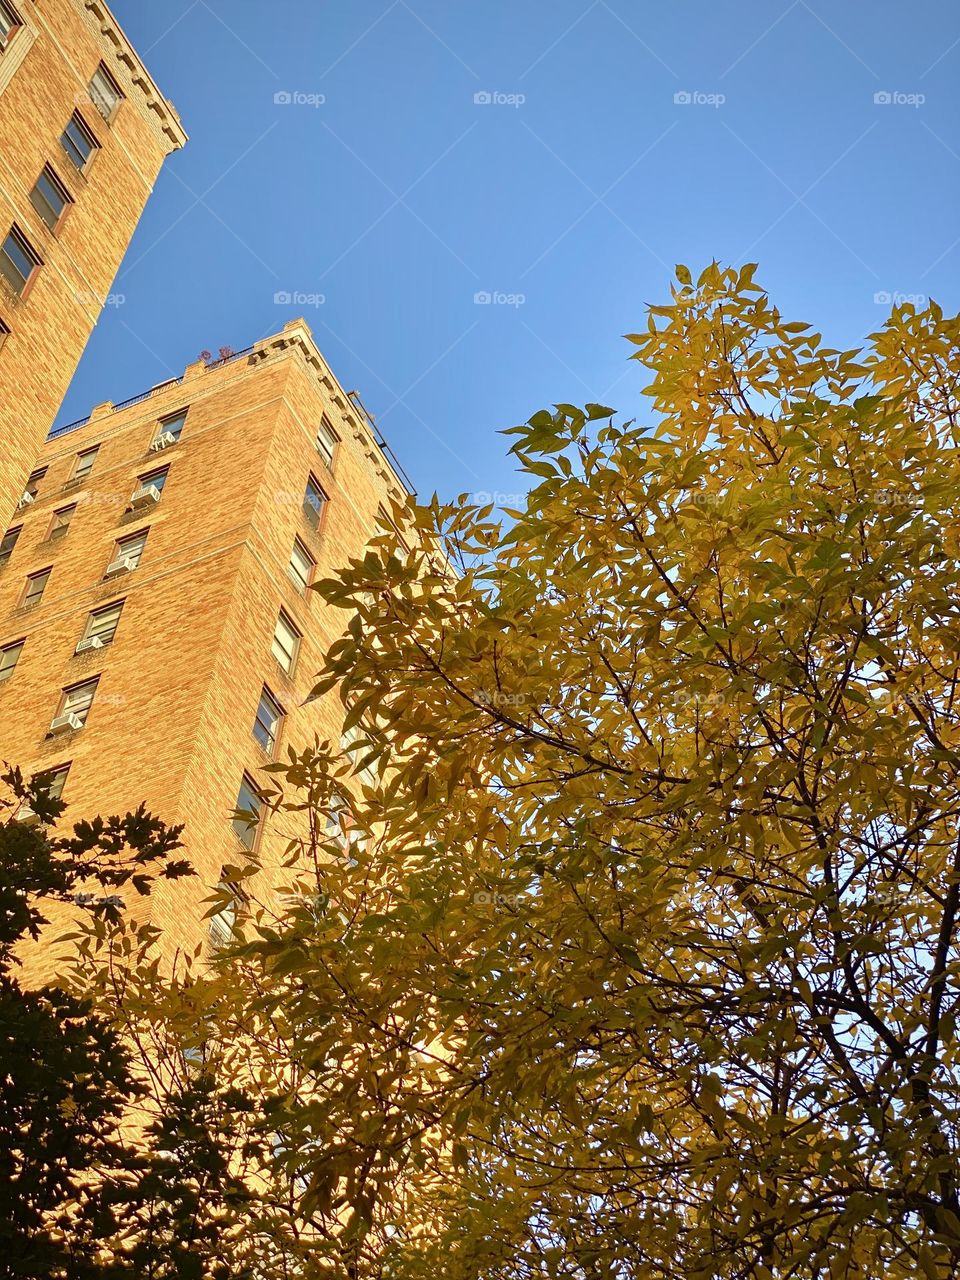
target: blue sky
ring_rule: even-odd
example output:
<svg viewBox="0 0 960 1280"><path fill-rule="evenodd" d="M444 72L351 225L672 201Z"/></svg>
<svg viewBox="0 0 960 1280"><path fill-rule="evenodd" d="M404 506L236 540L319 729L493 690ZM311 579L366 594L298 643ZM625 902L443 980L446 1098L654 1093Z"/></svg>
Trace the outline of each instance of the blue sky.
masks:
<svg viewBox="0 0 960 1280"><path fill-rule="evenodd" d="M303 313L343 384L358 389L422 494L515 493L519 483L499 432L552 402L600 400L631 416L644 413L641 371L621 336L642 324L645 303L664 300L675 263L759 261L758 276L787 315L813 322L831 346L854 346L884 319L883 295L930 295L955 312L960 279L960 8L954 1L828 0L670 0L272 0L111 0L115 12L192 136L186 150L168 160L60 415L67 422L105 399L119 400L179 371L203 349L241 348Z"/></svg>

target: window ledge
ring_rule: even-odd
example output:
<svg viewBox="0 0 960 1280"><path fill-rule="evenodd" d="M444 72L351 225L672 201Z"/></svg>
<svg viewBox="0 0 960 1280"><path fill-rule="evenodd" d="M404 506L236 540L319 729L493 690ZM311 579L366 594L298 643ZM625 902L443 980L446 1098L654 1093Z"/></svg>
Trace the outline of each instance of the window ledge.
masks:
<svg viewBox="0 0 960 1280"><path fill-rule="evenodd" d="M105 644L99 648L93 648L88 650L84 650L79 652L75 649L71 655L74 660L81 662L84 660L88 660L90 664L94 664L94 660L98 659L99 656L103 654L104 649L109 648L110 644Z"/></svg>

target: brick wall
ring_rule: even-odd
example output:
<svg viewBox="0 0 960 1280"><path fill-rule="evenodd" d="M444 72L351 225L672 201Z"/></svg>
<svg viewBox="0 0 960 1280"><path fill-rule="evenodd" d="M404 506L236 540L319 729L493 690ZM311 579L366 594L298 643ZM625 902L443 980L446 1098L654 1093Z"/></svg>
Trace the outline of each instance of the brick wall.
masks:
<svg viewBox="0 0 960 1280"><path fill-rule="evenodd" d="M0 350L0 522L7 524L31 465L50 428L166 156L186 140L175 113L160 95L107 9L97 0L14 0L22 24L0 55L0 242L16 223L43 263L22 298L0 275L0 319L6 331ZM45 165L50 165L72 199L57 230L50 230L29 197ZM76 110L100 145L89 165L79 173L61 143L61 134ZM105 121L89 98L89 81L102 61L125 96L110 122Z"/></svg>
<svg viewBox="0 0 960 1280"><path fill-rule="evenodd" d="M346 614L328 609L314 592L301 594L287 570L295 536L303 540L323 577L362 551L375 529L378 507L403 493L368 428L328 369L303 322L295 322L248 356L211 368L190 366L180 385L163 386L142 402L120 411L102 405L87 425L47 444L35 462L48 468L35 502L21 515L23 533L0 575L0 645L26 640L12 678L0 684L0 737L4 758L30 771L71 762L64 796L73 819L104 811L123 812L143 801L166 822L185 822L187 853L200 878L162 885L144 911L165 930L165 949L192 948L205 937L202 900L225 866L245 856L229 822L243 774L268 784L261 768L270 761L251 733L262 687L267 685L287 713L277 750L311 744L315 736L339 742L342 712L335 692L304 706L326 647L345 629ZM97 695L84 728L52 738L47 736L63 688L99 674ZM74 651L91 609L118 599L125 601L115 640L106 648L77 656ZM270 652L278 610L283 608L303 636L295 672L287 676ZM119 537L149 527L147 542L138 568L108 582L102 579ZM159 503L144 511L126 510L141 476L160 465L170 468ZM159 420L186 407L188 412L180 442L158 453L151 451ZM301 499L311 473L329 496L319 531L304 515ZM27 575L49 566L53 567L42 601L29 609L20 604ZM330 470L314 445L323 413L341 438ZM266 866L277 867L286 844L284 832L265 830L258 851ZM100 447L94 468L79 488L70 481L78 452L96 444ZM77 506L67 534L49 540L52 515L69 502ZM53 971L56 960L47 948L30 961L38 976Z"/></svg>

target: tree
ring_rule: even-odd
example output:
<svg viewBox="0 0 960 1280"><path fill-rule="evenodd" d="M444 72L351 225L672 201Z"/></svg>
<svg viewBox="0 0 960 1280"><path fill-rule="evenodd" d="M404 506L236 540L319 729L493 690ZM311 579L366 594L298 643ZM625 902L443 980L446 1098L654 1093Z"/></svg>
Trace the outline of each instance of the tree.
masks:
<svg viewBox="0 0 960 1280"><path fill-rule="evenodd" d="M129 1046L94 1004L93 995L64 982L35 988L20 981L16 971L23 945L42 936L52 904L80 905L90 918L89 939L136 938L146 950L157 934L148 928L123 928L123 890L146 895L160 878L172 879L191 873L188 864L177 856L180 828L169 828L145 811L77 824L70 835L49 833L45 824L62 817L66 805L51 796L49 776L27 784L17 769L3 775L14 796L0 805L0 980L0 1276L104 1280L108 1277L231 1277L249 1273L222 1270L216 1261L224 1199L239 1192L229 1168L229 1108L240 1105L236 1095L219 1094L201 1077L169 1088L167 1113L152 1118L143 1108L150 1093Z"/></svg>
<svg viewBox="0 0 960 1280"><path fill-rule="evenodd" d="M806 324L786 323L752 276L712 265L695 284L681 267L670 305L650 308L647 328L630 339L648 371L656 428L616 422L606 407L557 405L516 430L513 451L536 487L505 529L488 508L433 503L412 513L421 537L450 547L456 574L389 539L321 592L356 615L320 686L335 682L389 773L361 810L385 832L355 866L328 875L343 915L301 959L309 990L343 987L329 1037L359 1040L375 1074L352 1123L354 1203L377 1188L365 1170L425 1147L449 1155L448 1181L431 1221L395 1247L415 1273L482 1277L945 1276L960 1273L960 1142L956 1040L960 855L958 836L960 494L958 320L901 305L863 351L833 351Z"/></svg>
<svg viewBox="0 0 960 1280"><path fill-rule="evenodd" d="M507 524L463 500L399 510L372 549L318 590L352 617L315 690L339 688L358 738L353 768L326 743L276 765L275 823L309 812L311 838L291 838L288 909L252 899L235 944L188 994L205 1009L219 1071L248 1080L262 1126L276 1130L272 1208L283 1173L292 1191L286 1210L262 1218L265 1234L298 1245L304 1274L418 1280L667 1280L951 1276L960 1274L960 1117L957 1062L960 751L960 497L958 320L900 305L862 351L831 350L807 325L785 322L752 275L711 265L696 282L680 267L669 305L652 307L633 356L649 371L654 426L617 421L608 407L559 405L515 429L513 451L535 487ZM356 822L351 839L332 818L346 796Z"/></svg>

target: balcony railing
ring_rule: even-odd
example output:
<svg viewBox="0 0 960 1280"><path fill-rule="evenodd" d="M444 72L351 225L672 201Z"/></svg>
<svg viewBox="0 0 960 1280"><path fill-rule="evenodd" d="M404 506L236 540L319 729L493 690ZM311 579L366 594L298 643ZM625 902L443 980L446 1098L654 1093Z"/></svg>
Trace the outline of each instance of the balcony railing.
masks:
<svg viewBox="0 0 960 1280"><path fill-rule="evenodd" d="M144 401L168 388L182 384L185 376L181 375L155 385L145 391L112 406L110 411L114 413ZM93 415L89 415L73 422L55 427L48 433L47 441L56 439L89 423Z"/></svg>
<svg viewBox="0 0 960 1280"><path fill-rule="evenodd" d="M370 429L376 444L388 462L411 496L416 497L416 489L378 426L374 417L367 409L356 390L352 390L347 393L348 398L355 409L359 413Z"/></svg>

